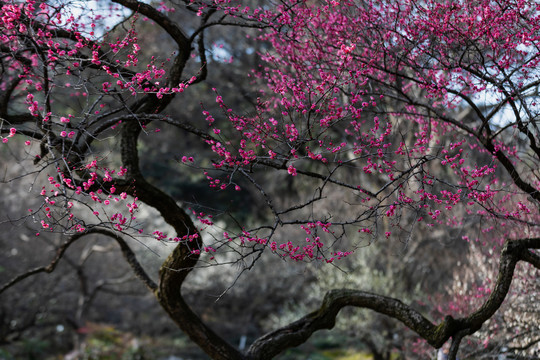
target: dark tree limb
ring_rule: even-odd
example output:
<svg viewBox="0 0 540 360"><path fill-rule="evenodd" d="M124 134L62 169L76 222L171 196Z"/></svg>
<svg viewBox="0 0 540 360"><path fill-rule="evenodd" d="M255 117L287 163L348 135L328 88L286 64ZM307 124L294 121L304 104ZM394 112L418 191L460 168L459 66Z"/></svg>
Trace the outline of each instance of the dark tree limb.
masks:
<svg viewBox="0 0 540 360"><path fill-rule="evenodd" d="M186 277L197 264L202 241L195 226L189 216L185 212L171 197L147 182L140 171L137 144L144 120L142 122L133 121L123 124L121 134L121 149L122 163L127 169L127 182L132 184L128 193L138 198L146 204L155 208L161 215L166 222L174 228L178 238L182 239L161 267L159 285L154 292L159 302L176 324L213 359L239 359L243 358L241 353L205 325L202 321L189 307L185 302L181 294L181 287ZM178 82L180 78L191 51L189 42L179 27L154 8L147 4L131 0L113 0L152 19L168 33L177 42L179 49L179 55L175 58L168 81L172 83ZM135 113L151 113L156 114L163 110L174 96L165 96L157 102L153 96L146 96L141 104L131 110Z"/></svg>
<svg viewBox="0 0 540 360"><path fill-rule="evenodd" d="M180 27L165 15L157 10L154 6L135 0L113 0L113 2L120 4L133 11L141 14L149 18L154 21L166 31L181 48L186 47L189 43L188 38Z"/></svg>
<svg viewBox="0 0 540 360"><path fill-rule="evenodd" d="M491 153L495 155L499 161L504 167L512 179L514 183L517 187L525 192L538 202L540 202L540 191L535 188L529 183L524 180L516 169L511 160L500 150L496 150L495 146L491 140L480 139L483 143L484 147Z"/></svg>
<svg viewBox="0 0 540 360"><path fill-rule="evenodd" d="M206 325L191 309L186 303L181 294L181 287L187 276L197 264L202 246L202 240L192 220L180 206L170 196L146 181L139 168L139 160L137 147L138 137L141 131L141 124L133 121L123 124L121 146L122 161L127 170L127 178L133 185L130 189L129 194L137 197L146 204L156 209L167 223L173 227L178 238L182 239L162 265L160 271L160 279L158 287L154 292L160 304L176 324L213 359L242 359L243 355L236 349Z"/></svg>
<svg viewBox="0 0 540 360"><path fill-rule="evenodd" d="M513 276L516 264L525 254L530 253L529 248L540 248L540 238L532 238L512 241L507 241L501 253L498 276L494 289L485 303L476 311L467 317L458 320L463 323L462 327L471 329L473 332L479 329L484 322L491 318L502 304L509 290Z"/></svg>
<svg viewBox="0 0 540 360"><path fill-rule="evenodd" d="M521 346L509 347L508 350L511 351L521 351L526 350L530 348L535 345L535 344L540 343L540 337L535 339L534 339L525 344Z"/></svg>
<svg viewBox="0 0 540 360"><path fill-rule="evenodd" d="M101 229L96 229L92 232L104 235L113 238L119 245L123 255L127 262L131 267L133 272L145 285L150 291L155 292L158 287L156 283L152 280L138 261L135 254L131 249L123 238L117 233L109 230Z"/></svg>
<svg viewBox="0 0 540 360"><path fill-rule="evenodd" d="M149 4L135 0L112 0L117 3L135 12L137 12L151 19L167 33L174 40L178 47L178 53L173 62L172 66L169 71L167 84L172 87L178 86L181 81L181 77L192 50L191 41L182 29L178 24ZM160 112L171 102L175 95L174 93L165 95L160 99L156 99L155 95L151 94L146 95L136 107L130 111L139 113L143 112L152 113L156 113Z"/></svg>
<svg viewBox="0 0 540 360"><path fill-rule="evenodd" d="M319 309L288 325L265 335L254 342L247 352L251 359L270 359L288 348L297 346L307 341L316 330L329 329L334 327L336 318L340 310L347 306L352 306L371 309L399 320L425 338L429 338L437 331L436 326L411 307L396 299L363 291L348 289L330 290L325 296L321 306Z"/></svg>
<svg viewBox="0 0 540 360"><path fill-rule="evenodd" d="M15 277L3 285L0 289L0 294L11 287L15 285L21 281L29 277L43 272L48 273L53 272L66 251L73 243L88 233L86 232L84 233L79 233L72 236L58 248L55 256L48 265L35 268L27 271Z"/></svg>
<svg viewBox="0 0 540 360"><path fill-rule="evenodd" d="M452 346L455 359L462 338L479 330L484 322L488 320L499 309L509 290L516 264L520 260L531 260L533 264L539 257L528 249L540 249L540 238L533 238L510 241L506 242L501 255L498 277L494 289L489 297L481 307L467 317L458 319L448 316L438 325L434 324L413 308L396 299L363 291L348 289L331 290L327 293L319 309L290 324L269 333L256 340L248 350L248 359L270 359L288 348L297 346L305 342L317 330L333 328L337 316L340 310L347 306L351 306L370 309L398 320L415 332L435 348L439 348L452 337Z"/></svg>
<svg viewBox="0 0 540 360"><path fill-rule="evenodd" d="M448 354L448 360L456 360L457 355L462 339L467 335L467 331L461 330L463 331L460 331L452 337L452 340L450 348Z"/></svg>
<svg viewBox="0 0 540 360"><path fill-rule="evenodd" d="M35 268L25 272L15 277L9 281L0 288L0 294L11 287L23 280L34 275L44 272L49 273L53 272L65 253L71 245L82 237L93 234L100 234L113 238L119 245L123 255L126 260L131 267L135 275L153 292L157 289L157 286L146 273L136 258L136 257L125 241L119 234L105 229L94 228L83 232L72 235L57 249L55 257L50 261L48 265Z"/></svg>
<svg viewBox="0 0 540 360"><path fill-rule="evenodd" d="M521 260L522 260L529 263L535 267L536 268L540 270L540 255L534 253L529 250L525 250L521 252Z"/></svg>

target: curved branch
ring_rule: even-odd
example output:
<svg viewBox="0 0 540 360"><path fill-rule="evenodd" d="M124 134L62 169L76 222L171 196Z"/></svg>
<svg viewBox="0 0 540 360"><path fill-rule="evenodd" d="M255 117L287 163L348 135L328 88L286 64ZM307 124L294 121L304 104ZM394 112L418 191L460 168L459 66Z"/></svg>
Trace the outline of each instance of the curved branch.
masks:
<svg viewBox="0 0 540 360"><path fill-rule="evenodd" d="M88 134L84 137L82 141L88 141L99 136L103 132L107 130L112 126L121 122L130 121L147 122L154 121L165 120L169 117L167 115L155 114L135 113L137 114L124 114L114 117L105 120L99 123L99 126L92 130L87 130Z"/></svg>
<svg viewBox="0 0 540 360"><path fill-rule="evenodd" d="M1 115L7 116L8 112L8 105L12 96L13 93L22 80L22 77L16 77L9 83L3 91L3 93L0 97L0 116L3 116ZM2 53L3 51L5 49L2 49Z"/></svg>
<svg viewBox="0 0 540 360"><path fill-rule="evenodd" d="M516 263L520 260L532 259L536 261L537 256L528 249L540 249L540 238L531 238L511 241L507 241L501 254L498 279L490 296L480 308L467 317L458 319L447 316L438 326L432 323L416 310L396 299L363 291L347 289L332 290L326 294L319 309L288 325L267 334L256 340L248 350L249 359L270 359L288 348L302 344L317 330L333 328L337 316L340 310L347 306L351 306L370 309L398 320L415 332L435 348L440 348L451 336L453 340L452 347L455 356L462 338L479 330L483 323L493 316L499 308L507 295L513 276Z"/></svg>
<svg viewBox="0 0 540 360"><path fill-rule="evenodd" d="M142 2L134 0L113 0L113 2L120 4L133 11L144 15L156 22L161 27L170 35L180 48L183 48L189 45L188 37L184 34L183 30L179 27L165 15L152 6Z"/></svg>
<svg viewBox="0 0 540 360"><path fill-rule="evenodd" d="M54 271L59 262L63 257L68 248L77 240L87 235L94 234L101 234L113 238L118 243L125 258L128 263L137 277L142 280L151 291L155 291L157 286L146 273L137 260L135 255L121 236L118 234L104 229L94 228L83 232L72 235L57 249L56 256L52 259L48 265L35 268L30 270L15 277L9 281L0 288L0 294L21 281L29 277L43 272L50 273Z"/></svg>
<svg viewBox="0 0 540 360"><path fill-rule="evenodd" d="M297 169L297 173L303 175L321 180L328 182L347 188L354 190L357 190L374 198L377 198L377 194L376 194L371 191L357 185L352 185L333 178L329 176L307 170ZM286 170L287 168L285 162L282 162L263 158L259 158L256 160L256 164L260 164L262 165L280 170Z"/></svg>
<svg viewBox="0 0 540 360"><path fill-rule="evenodd" d="M505 245L501 254L498 277L493 290L485 303L476 311L467 317L459 320L462 321L464 326L473 330L473 332L479 329L485 321L492 317L501 305L505 298L509 290L513 276L514 270L517 263L521 256L520 252L523 250L522 244L518 241L508 241Z"/></svg>
<svg viewBox="0 0 540 360"><path fill-rule="evenodd" d="M117 242L121 250L124 257L132 269L134 274L143 282L150 291L155 292L158 287L156 283L150 278L138 261L135 254L128 245L125 241L118 233L103 229L96 229L92 232L96 233L111 237Z"/></svg>
<svg viewBox="0 0 540 360"><path fill-rule="evenodd" d="M467 332L462 330L457 333L457 334L453 336L451 345L449 351L447 360L456 360L458 351L462 340L467 334Z"/></svg>
<svg viewBox="0 0 540 360"><path fill-rule="evenodd" d="M70 237L61 247L57 249L56 256L52 259L48 265L35 268L30 270L15 277L9 281L0 288L0 294L9 288L13 286L23 280L29 277L42 272L49 273L53 272L56 267L66 251L69 247L72 244L83 236L88 233L79 233Z"/></svg>
<svg viewBox="0 0 540 360"><path fill-rule="evenodd" d="M535 267L536 268L540 270L540 255L539 255L528 250L524 250L521 254L521 260L522 260L529 263Z"/></svg>
<svg viewBox="0 0 540 360"><path fill-rule="evenodd" d="M196 79L191 83L193 84L198 83L205 80L207 78L208 72L206 52L204 37L204 32L201 32L200 34L197 42L198 46L199 57L201 65L201 69L200 72L196 77Z"/></svg>
<svg viewBox="0 0 540 360"><path fill-rule="evenodd" d="M531 184L527 182L522 178L510 159L500 150L497 150L491 140L484 140L480 139L483 143L484 147L494 155L504 167L516 186L520 189L524 191L534 199L540 203L540 190L534 188Z"/></svg>
<svg viewBox="0 0 540 360"><path fill-rule="evenodd" d="M112 0L117 3L133 11L144 15L156 22L156 24L166 31L177 44L179 52L174 61L172 66L169 71L168 82L169 86L177 86L180 81L183 70L188 60L192 50L191 45L191 41L182 29L175 22L152 6L143 2L135 0ZM161 106L149 105L161 111L172 99L175 94L170 94L163 97L159 102ZM156 98L147 96L145 101L152 102Z"/></svg>
<svg viewBox="0 0 540 360"><path fill-rule="evenodd" d="M523 346L519 346L509 347L508 350L511 351L521 351L526 350L530 348L535 345L535 344L540 343L540 338L537 338L530 341L524 345Z"/></svg>
<svg viewBox="0 0 540 360"><path fill-rule="evenodd" d="M158 287L154 292L160 304L176 324L213 359L243 359L242 354L207 326L191 309L187 304L181 294L181 288L187 276L193 269L198 262L202 241L197 229L191 219L181 207L170 196L146 181L139 168L139 161L137 149L137 140L141 130L141 125L135 121L123 124L121 144L122 161L127 169L127 178L133 180L134 185L130 190L130 194L137 197L143 202L159 211L164 220L174 228L178 238L182 239L162 265L160 271L160 281Z"/></svg>
<svg viewBox="0 0 540 360"><path fill-rule="evenodd" d="M320 308L295 322L265 335L254 342L248 351L250 358L259 359L269 359L288 348L302 344L317 330L334 328L336 316L342 308L348 306L367 308L399 320L425 338L431 338L433 333L436 332L436 326L411 307L396 299L363 291L348 289L330 290L325 296Z"/></svg>

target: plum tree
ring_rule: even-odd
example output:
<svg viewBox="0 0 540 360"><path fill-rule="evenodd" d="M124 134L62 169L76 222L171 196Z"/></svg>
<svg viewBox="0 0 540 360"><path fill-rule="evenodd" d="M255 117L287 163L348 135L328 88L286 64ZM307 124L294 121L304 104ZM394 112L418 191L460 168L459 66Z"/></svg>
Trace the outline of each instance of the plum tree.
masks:
<svg viewBox="0 0 540 360"><path fill-rule="evenodd" d="M18 173L2 182L29 176L42 201L20 217L35 220L38 235L44 232L61 233L65 240L49 264L22 273L3 284L0 293L38 272L52 272L68 248L91 234L116 240L127 262L176 324L211 357L217 359L271 359L288 348L305 343L316 330L332 328L342 307L363 307L397 319L437 349L451 339L449 358L454 360L463 338L476 332L497 312L508 293L518 261L530 265L530 281L538 281L539 256L540 136L538 115L540 7L533 0L421 1L412 0L358 1L287 1L249 5L230 0L150 2L127 0L83 2L14 1L1 1L1 25L0 122L3 147L15 147L26 156L18 160ZM485 246L484 257L499 259L498 275L489 291L484 291L479 306L457 318L448 313L438 324L398 299L357 289L334 289L325 295L319 308L294 322L259 337L243 353L227 342L190 309L180 290L188 274L197 267L242 263L246 270L258 265L261 256L274 255L288 260L334 264L377 239L413 243L420 232L459 229L464 240ZM255 224L224 225L214 220L210 211L189 208L149 181L140 167L142 137L161 132L156 126L172 126L201 142L209 151L178 154L179 166L201 171L210 192L251 192L264 214ZM247 99L251 112L230 105L217 84L214 104L202 103L201 117L195 120L167 110L178 98L197 103L190 88L204 84L213 63L228 61L231 54L226 48L211 54L205 37L213 30L235 27L259 30L247 36L265 45L259 53L261 64L248 73L261 88L257 98ZM128 241L156 241L177 243L161 269L156 283L138 261ZM165 35L172 52L155 54L144 48L138 30L142 21L149 21ZM138 215L140 206L154 207L169 227L148 228ZM283 199L283 183L295 187L295 196ZM175 12L191 20L184 22L172 21ZM472 217L480 220L478 225L470 224Z"/></svg>

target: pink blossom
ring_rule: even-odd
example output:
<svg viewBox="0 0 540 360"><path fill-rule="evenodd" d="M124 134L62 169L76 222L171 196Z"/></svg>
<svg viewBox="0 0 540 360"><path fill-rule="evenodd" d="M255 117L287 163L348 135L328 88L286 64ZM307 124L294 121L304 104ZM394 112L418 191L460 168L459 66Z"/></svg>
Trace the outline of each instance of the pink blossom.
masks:
<svg viewBox="0 0 540 360"><path fill-rule="evenodd" d="M293 165L289 165L289 166L287 170L290 175L295 176L297 175L297 171L295 167Z"/></svg>

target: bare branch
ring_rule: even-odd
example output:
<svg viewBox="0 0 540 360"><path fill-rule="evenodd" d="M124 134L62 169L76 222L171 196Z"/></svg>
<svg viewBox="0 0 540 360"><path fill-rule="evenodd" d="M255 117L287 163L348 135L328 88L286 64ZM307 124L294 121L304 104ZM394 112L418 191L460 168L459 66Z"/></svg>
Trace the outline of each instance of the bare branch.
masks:
<svg viewBox="0 0 540 360"><path fill-rule="evenodd" d="M536 268L540 270L540 255L539 255L528 250L524 250L521 254L521 260L528 262Z"/></svg>
<svg viewBox="0 0 540 360"><path fill-rule="evenodd" d="M168 17L161 13L154 7L148 4L134 0L113 0L113 2L120 4L135 12L141 13L154 21L166 31L170 35L180 48L184 48L189 45L189 40L182 29Z"/></svg>
<svg viewBox="0 0 540 360"><path fill-rule="evenodd" d="M529 257L531 253L528 248L540 248L540 238L530 238L511 241L507 241L501 255L498 279L490 296L481 307L466 318L455 319L448 315L440 324L435 325L413 308L396 299L363 291L348 289L331 290L327 293L319 309L290 324L269 333L256 340L248 350L249 357L255 359L270 359L286 349L302 344L317 330L333 328L337 316L340 310L347 306L351 306L370 309L398 320L415 332L435 348L441 347L449 338L453 337L452 348L451 352L456 355L462 338L479 330L483 323L493 316L499 308L507 295L513 276L516 263L521 259Z"/></svg>
<svg viewBox="0 0 540 360"><path fill-rule="evenodd" d="M326 295L319 309L288 325L265 335L254 342L248 351L250 357L256 359L269 359L288 348L304 343L315 331L323 329L331 329L335 324L335 320L340 310L346 306L351 306L367 308L399 320L425 338L432 338L434 333L438 333L436 326L411 307L396 299L368 292L349 289L330 290Z"/></svg>
<svg viewBox="0 0 540 360"><path fill-rule="evenodd" d="M73 235L57 249L56 255L48 265L35 268L28 271L15 277L0 288L0 294L9 288L15 285L21 281L29 277L43 272L48 273L53 272L69 247L71 245L76 241L84 236L94 234L101 234L113 238L119 245L126 260L131 267L135 275L153 292L157 289L157 286L146 273L140 264L137 260L135 255L124 240L120 235L111 231L97 228L93 228L84 232L78 233Z"/></svg>
<svg viewBox="0 0 540 360"><path fill-rule="evenodd" d="M79 233L71 236L61 247L57 249L56 255L51 261L48 265L35 268L30 270L15 277L9 281L0 288L0 294L11 287L15 285L21 281L29 277L43 272L47 273L51 273L56 267L58 263L62 258L64 254L71 244L73 244L75 241L88 234L87 232L83 233Z"/></svg>
<svg viewBox="0 0 540 360"><path fill-rule="evenodd" d="M96 229L92 232L108 236L113 238L119 245L124 257L132 269L134 274L145 284L150 291L155 292L158 287L156 283L150 278L138 261L135 254L127 244L125 241L118 233L103 229Z"/></svg>
<svg viewBox="0 0 540 360"><path fill-rule="evenodd" d="M448 360L456 360L460 344L463 338L467 335L467 331L460 331L455 335L453 336L451 345L449 351L448 356Z"/></svg>

